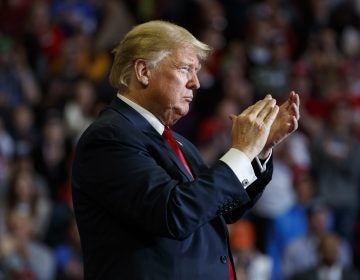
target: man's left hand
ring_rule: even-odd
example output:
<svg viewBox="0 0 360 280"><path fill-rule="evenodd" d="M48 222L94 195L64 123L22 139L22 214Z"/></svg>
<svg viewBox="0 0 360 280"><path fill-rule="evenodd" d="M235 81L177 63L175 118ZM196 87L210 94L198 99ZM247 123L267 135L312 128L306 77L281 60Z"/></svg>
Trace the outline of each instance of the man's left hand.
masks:
<svg viewBox="0 0 360 280"><path fill-rule="evenodd" d="M276 146L286 138L298 128L298 121L300 117L299 108L300 104L299 95L292 91L289 95L288 99L279 107L279 111L277 116L270 130L269 136L266 143L264 148L260 154L259 153L259 158L264 159L270 154L272 148Z"/></svg>

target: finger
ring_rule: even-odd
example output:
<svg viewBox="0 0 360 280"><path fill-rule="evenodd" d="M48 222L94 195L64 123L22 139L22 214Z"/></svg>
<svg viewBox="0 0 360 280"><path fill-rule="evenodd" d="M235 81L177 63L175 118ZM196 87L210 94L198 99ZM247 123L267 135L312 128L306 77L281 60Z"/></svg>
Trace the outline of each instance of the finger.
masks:
<svg viewBox="0 0 360 280"><path fill-rule="evenodd" d="M294 92L295 91L292 91L290 97L291 103L295 103L298 107L300 104L300 100L299 95Z"/></svg>
<svg viewBox="0 0 360 280"><path fill-rule="evenodd" d="M263 121L272 110L276 104L276 100L274 99L270 100L269 101L269 102L265 104L265 105L262 110L258 113L257 118L262 121Z"/></svg>
<svg viewBox="0 0 360 280"><path fill-rule="evenodd" d="M295 115L293 118L293 131L297 130L298 128L298 119L295 118Z"/></svg>
<svg viewBox="0 0 360 280"><path fill-rule="evenodd" d="M299 108L300 104L300 99L299 95L294 93L294 98L292 99L296 100L294 102Z"/></svg>
<svg viewBox="0 0 360 280"><path fill-rule="evenodd" d="M277 115L279 111L279 106L277 105L275 105L270 112L266 117L264 120L264 124L267 126L271 126L276 118Z"/></svg>
<svg viewBox="0 0 360 280"><path fill-rule="evenodd" d="M297 94L293 91L291 91L288 98L282 105L284 105L285 108L289 110L292 106L294 104L299 107L300 103L299 95Z"/></svg>
<svg viewBox="0 0 360 280"><path fill-rule="evenodd" d="M283 106L288 110L293 102L294 102L294 98L295 92L293 91L292 90L289 94L287 100L281 105Z"/></svg>
<svg viewBox="0 0 360 280"><path fill-rule="evenodd" d="M293 103L291 107L291 110L296 119L299 120L300 118L300 111L298 106L294 103Z"/></svg>
<svg viewBox="0 0 360 280"><path fill-rule="evenodd" d="M295 116L292 116L292 120L288 123L287 122L288 129L288 133L291 133L298 129L298 121Z"/></svg>
<svg viewBox="0 0 360 280"><path fill-rule="evenodd" d="M271 100L272 98L270 94L267 95L262 99L258 101L253 105L247 108L244 112L244 113L248 114L252 114L255 110L256 115L258 113L256 113L258 109L259 107L260 109L265 105L267 100Z"/></svg>
<svg viewBox="0 0 360 280"><path fill-rule="evenodd" d="M300 110L299 108L300 104L300 100L299 95L292 91L289 96L288 102L289 100L289 106L287 106L287 109L295 116L297 120L300 118Z"/></svg>
<svg viewBox="0 0 360 280"><path fill-rule="evenodd" d="M272 99L271 95L267 95L265 98L259 101L251 107L253 108L246 113L249 114L254 115L256 118L261 110L262 111L265 106L270 102L272 102L273 98Z"/></svg>

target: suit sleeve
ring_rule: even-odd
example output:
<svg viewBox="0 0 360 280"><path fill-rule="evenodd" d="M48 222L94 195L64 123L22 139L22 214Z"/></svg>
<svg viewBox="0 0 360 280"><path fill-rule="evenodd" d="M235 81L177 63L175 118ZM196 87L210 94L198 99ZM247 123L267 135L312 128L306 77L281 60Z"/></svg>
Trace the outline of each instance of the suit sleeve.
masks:
<svg viewBox="0 0 360 280"><path fill-rule="evenodd" d="M272 155L269 161L268 161L266 170L263 172L261 172L259 165L254 159L252 162L252 164L257 180L253 182L250 186L245 189L251 201L243 207L239 207L223 215L223 216L228 224L233 223L240 219L246 211L252 207L258 200L263 192L266 186L272 179L273 170Z"/></svg>
<svg viewBox="0 0 360 280"><path fill-rule="evenodd" d="M245 191L238 179L226 164L219 161L211 168L204 170L193 182L188 182L172 175L173 169L160 160L161 156L156 149L145 145L143 139L147 135L116 129L112 126L106 126L90 132L79 142L72 172L72 181L74 200L79 208L83 207L86 213L86 207L96 207L114 217L114 222L124 223L140 228L156 235L180 240L184 239L202 225L223 214L223 206L232 203L237 208L242 209L251 203L253 194Z"/></svg>

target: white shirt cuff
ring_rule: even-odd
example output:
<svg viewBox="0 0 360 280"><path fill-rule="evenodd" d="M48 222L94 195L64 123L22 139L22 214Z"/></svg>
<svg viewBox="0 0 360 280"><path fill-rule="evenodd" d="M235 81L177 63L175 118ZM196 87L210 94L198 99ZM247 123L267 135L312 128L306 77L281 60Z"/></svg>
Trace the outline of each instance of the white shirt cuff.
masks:
<svg viewBox="0 0 360 280"><path fill-rule="evenodd" d="M250 160L244 153L237 149L233 148L231 148L225 155L220 158L220 160L227 164L232 170L238 178L240 182L241 182L245 189L254 182L257 178L254 171ZM265 167L266 170L266 163L264 163ZM262 167L261 164L260 167Z"/></svg>

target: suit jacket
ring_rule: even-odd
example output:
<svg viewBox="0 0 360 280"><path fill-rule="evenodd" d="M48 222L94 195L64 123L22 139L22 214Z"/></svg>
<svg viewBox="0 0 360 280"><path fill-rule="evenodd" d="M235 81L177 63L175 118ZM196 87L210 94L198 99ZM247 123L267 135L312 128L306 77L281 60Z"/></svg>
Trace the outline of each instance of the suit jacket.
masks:
<svg viewBox="0 0 360 280"><path fill-rule="evenodd" d="M127 279L154 279L158 280L195 279L229 279L228 263L230 257L226 223L232 223L239 219L246 210L251 207L271 179L272 171L272 162L268 163L267 171L261 174L257 164L253 165L258 179L245 190L233 172L224 162L220 161L210 168L205 165L197 149L187 140L174 132L175 139L181 143L181 148L194 176L194 180L188 173L178 158L159 133L137 112L117 97L112 103L83 134L78 142L72 172L72 185L74 209L80 235L84 260L85 279L104 279L108 280Z"/></svg>

